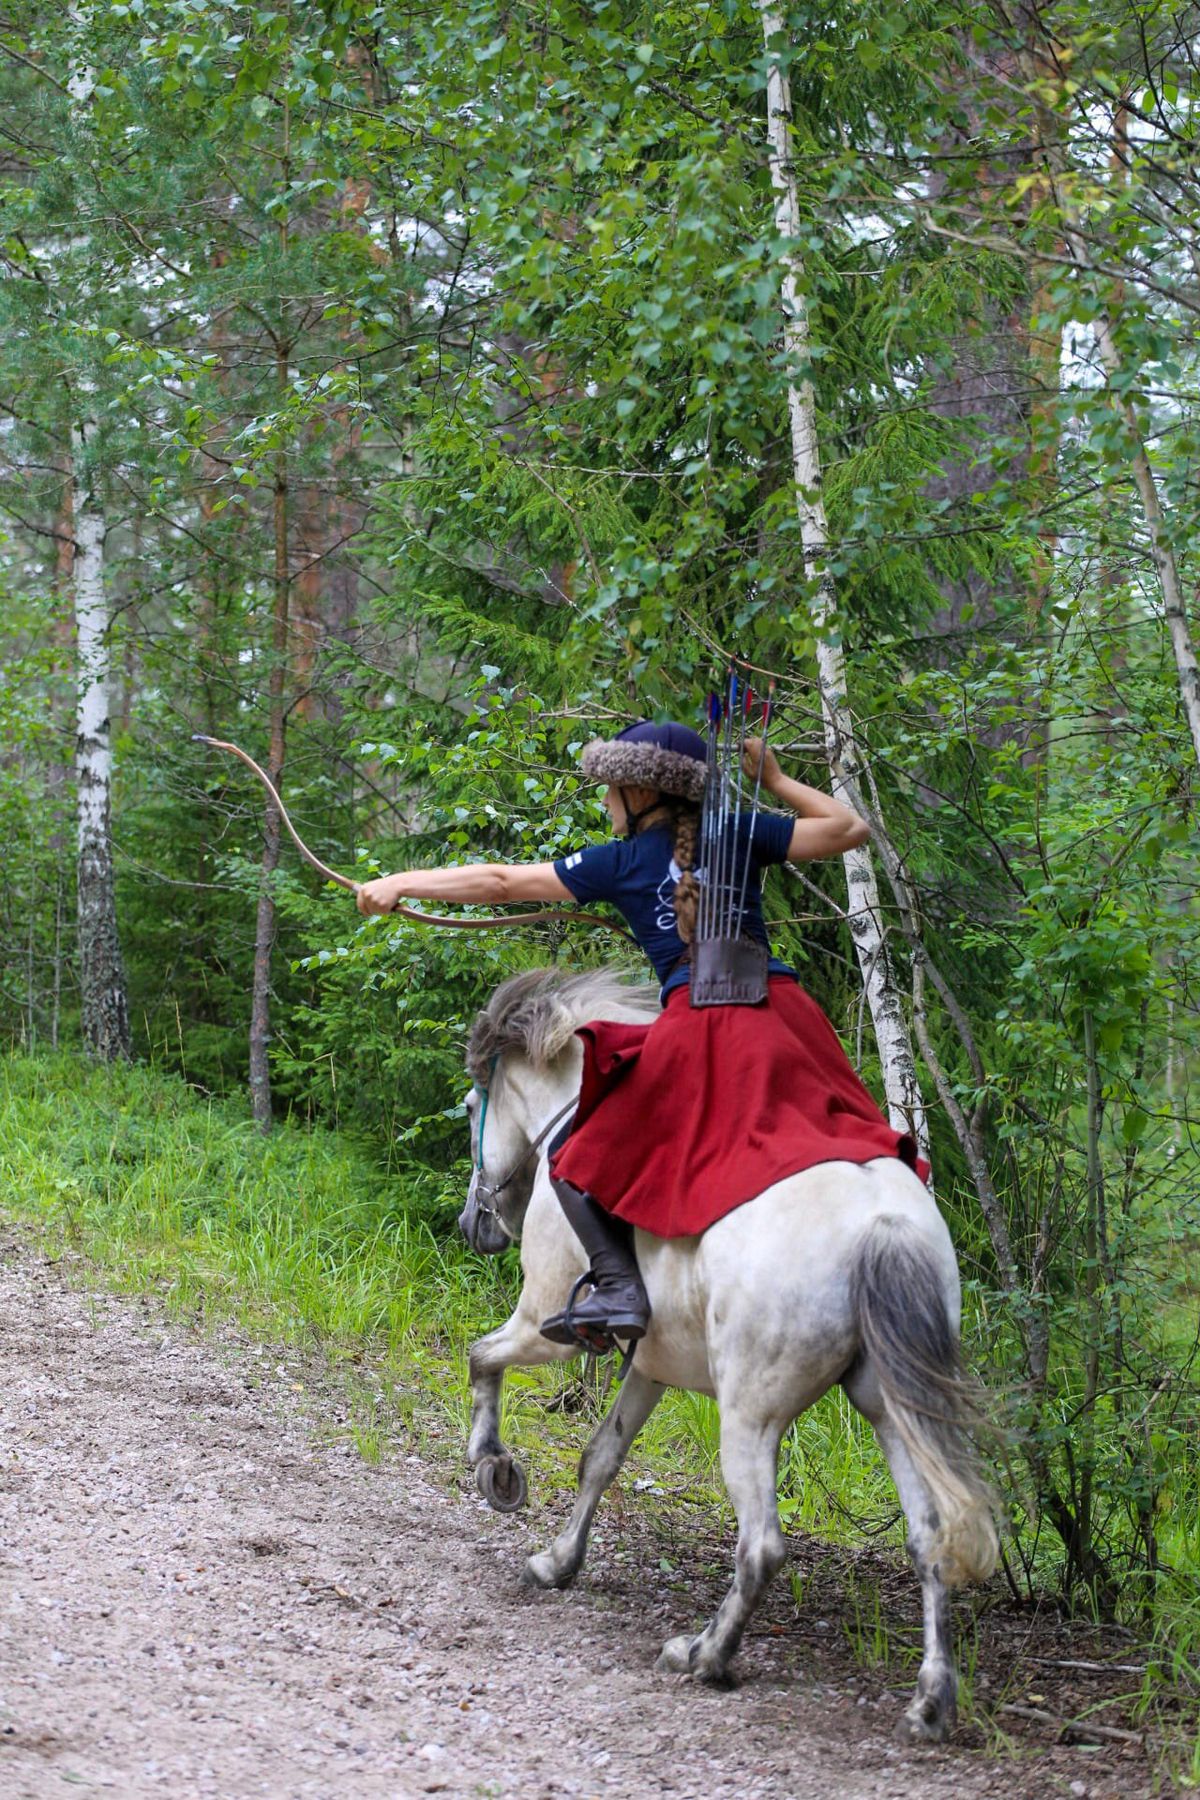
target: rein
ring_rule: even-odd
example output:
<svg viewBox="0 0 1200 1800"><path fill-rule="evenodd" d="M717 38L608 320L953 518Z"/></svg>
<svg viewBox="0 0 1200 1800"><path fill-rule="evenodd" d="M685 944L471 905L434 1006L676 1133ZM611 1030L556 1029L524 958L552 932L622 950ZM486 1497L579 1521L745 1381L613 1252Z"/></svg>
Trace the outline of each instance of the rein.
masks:
<svg viewBox="0 0 1200 1800"><path fill-rule="evenodd" d="M511 1239L512 1234L496 1202L560 1123L578 1108L578 1096L572 1099L552 1117L530 1144L502 1181L492 1184L484 1180L483 1144L490 1089L489 1085L475 1083L475 1090L481 1097L481 1107L477 1138L475 1165L476 1178L474 1192L476 1204L481 1211L495 1220ZM493 1056L489 1071L489 1083L494 1076L498 1058Z"/></svg>
<svg viewBox="0 0 1200 1800"><path fill-rule="evenodd" d="M625 938L631 935L610 920L583 910L562 908L544 909L510 915L494 915L483 918L465 918L421 912L397 901L391 909L392 913L421 925L464 930L481 930L518 927L541 922L585 922L600 926ZM264 785L285 827L303 858L328 881L357 895L362 884L328 867L305 843L296 829L275 786L267 774L251 756L237 745L202 734L193 734L191 741L230 753L247 765Z"/></svg>

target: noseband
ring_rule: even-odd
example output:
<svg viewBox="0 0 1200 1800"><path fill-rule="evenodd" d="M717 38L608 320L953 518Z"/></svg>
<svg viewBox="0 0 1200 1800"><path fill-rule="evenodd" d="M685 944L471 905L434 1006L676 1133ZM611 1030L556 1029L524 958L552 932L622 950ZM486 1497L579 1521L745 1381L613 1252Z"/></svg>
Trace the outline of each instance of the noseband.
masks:
<svg viewBox="0 0 1200 1800"><path fill-rule="evenodd" d="M480 1211L493 1218L509 1238L516 1240L497 1203L500 1197L516 1178L558 1125L577 1109L578 1100L573 1099L551 1118L530 1144L502 1181L494 1184L485 1181L483 1153L484 1133L491 1085L475 1082L475 1091L482 1097L476 1150L474 1199ZM498 1057L493 1057L489 1069L489 1083L494 1078Z"/></svg>

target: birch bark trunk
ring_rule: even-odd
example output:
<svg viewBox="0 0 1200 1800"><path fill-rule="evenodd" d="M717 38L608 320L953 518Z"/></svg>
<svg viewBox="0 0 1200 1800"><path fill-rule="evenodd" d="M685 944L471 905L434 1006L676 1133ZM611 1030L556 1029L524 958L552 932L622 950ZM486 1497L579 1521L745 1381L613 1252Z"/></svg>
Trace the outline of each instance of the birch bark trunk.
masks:
<svg viewBox="0 0 1200 1800"><path fill-rule="evenodd" d="M816 637L818 676L826 751L834 794L863 813L859 792L861 763L848 702L844 654L830 632L835 596L828 561L828 529L822 493L814 393L808 377L800 373L789 383L788 398L794 482L809 593L808 603ZM882 919L875 867L868 844L844 855L848 895L847 915L880 1055L890 1123L897 1129L910 1132L928 1157L928 1126L909 1030ZM787 247L782 288L784 344L790 368L802 372L808 361L809 335L802 262L796 246L800 233L799 205L791 158L790 132L792 113L790 83L776 55L785 21L769 3L759 5L769 64L767 91L769 162L775 197L775 227Z"/></svg>
<svg viewBox="0 0 1200 1800"><path fill-rule="evenodd" d="M81 380L71 432L70 507L73 541L71 572L75 621L77 697L76 715L77 931L81 997L81 1033L85 1051L107 1062L129 1057L131 1049L127 994L116 916L110 821L112 768L109 704L111 623L104 577L105 522L91 451L92 426L87 405L88 384ZM84 55L66 83L80 130L87 131L87 111L94 85L93 72ZM70 7L69 17L82 42L85 23L77 7Z"/></svg>
<svg viewBox="0 0 1200 1800"><path fill-rule="evenodd" d="M105 521L89 465L87 426L80 422L72 430L72 508L75 549L72 569L77 651L77 731L76 735L78 946L81 992L81 1029L85 1050L107 1062L128 1057L131 1047L126 986L116 918L110 825L112 766L109 713L110 623L103 569Z"/></svg>

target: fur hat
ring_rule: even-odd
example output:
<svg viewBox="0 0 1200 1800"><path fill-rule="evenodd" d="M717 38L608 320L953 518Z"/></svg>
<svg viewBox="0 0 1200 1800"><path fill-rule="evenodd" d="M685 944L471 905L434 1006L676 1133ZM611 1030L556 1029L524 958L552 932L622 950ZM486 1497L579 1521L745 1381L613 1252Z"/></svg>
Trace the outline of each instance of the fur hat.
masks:
<svg viewBox="0 0 1200 1800"><path fill-rule="evenodd" d="M703 797L706 783L706 746L703 737L683 724L641 722L624 730L614 740L593 740L584 747L581 757L582 773L598 782L619 787L644 787L696 803Z"/></svg>

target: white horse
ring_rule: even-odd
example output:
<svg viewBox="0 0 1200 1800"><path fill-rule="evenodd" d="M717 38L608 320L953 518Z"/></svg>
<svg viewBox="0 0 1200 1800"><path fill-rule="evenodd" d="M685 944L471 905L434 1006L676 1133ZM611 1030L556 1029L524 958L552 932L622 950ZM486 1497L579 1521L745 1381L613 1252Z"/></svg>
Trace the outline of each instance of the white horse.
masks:
<svg viewBox="0 0 1200 1800"><path fill-rule="evenodd" d="M698 1637L674 1636L662 1650L659 1667L723 1685L749 1617L786 1555L777 1502L777 1459L782 1435L796 1418L838 1382L876 1431L907 1518L909 1552L923 1589L924 1651L916 1692L900 1726L914 1740L941 1741L954 1721L957 1689L946 1588L991 1573L998 1549L990 1497L965 1430L973 1414L957 1347L961 1289L948 1230L923 1182L896 1157L864 1163L828 1162L781 1181L695 1237L665 1240L638 1231L635 1246L654 1314L617 1397L583 1453L576 1503L567 1526L546 1551L529 1557L522 1579L541 1588L565 1586L580 1570L595 1509L667 1386L714 1396L720 1410L720 1465L739 1522L734 1580L715 1615ZM481 1492L498 1511L516 1510L525 1500L525 1479L499 1438L500 1393L504 1370L578 1355L539 1336L539 1323L561 1307L586 1261L547 1180L546 1145L579 1091L582 1052L575 1028L591 1018L647 1021L659 1010L656 995L607 973L570 976L540 969L505 981L475 1021L467 1058L476 1087L469 1099L475 1169L460 1225L474 1248L493 1254L519 1239L525 1282L514 1314L470 1351L473 1410L468 1450Z"/></svg>

